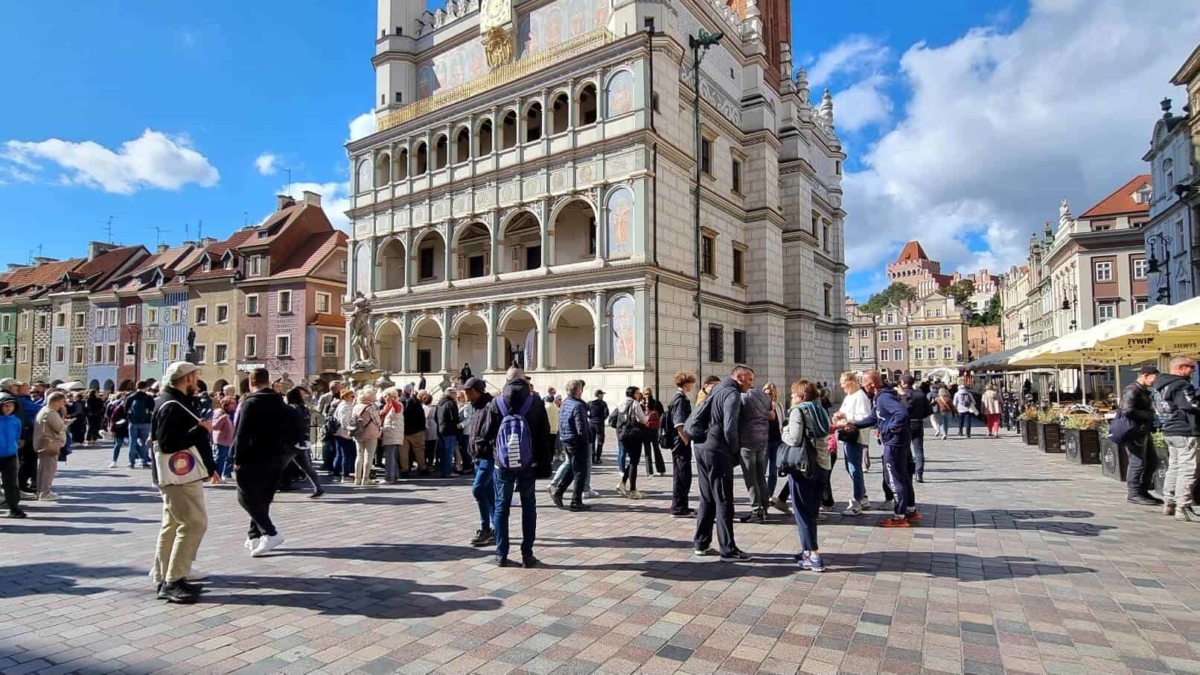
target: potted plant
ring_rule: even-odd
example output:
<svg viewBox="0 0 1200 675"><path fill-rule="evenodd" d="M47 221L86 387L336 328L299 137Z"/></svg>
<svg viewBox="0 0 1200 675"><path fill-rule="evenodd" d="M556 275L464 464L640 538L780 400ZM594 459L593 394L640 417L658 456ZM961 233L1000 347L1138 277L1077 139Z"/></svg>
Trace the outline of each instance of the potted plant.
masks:
<svg viewBox="0 0 1200 675"><path fill-rule="evenodd" d="M1099 429L1104 419L1098 415L1080 414L1072 414L1065 417L1061 424L1062 446L1069 460L1081 464L1100 464L1100 452Z"/></svg>
<svg viewBox="0 0 1200 675"><path fill-rule="evenodd" d="M1034 446L1038 444L1037 435L1037 412L1035 408L1031 406L1025 408L1019 415L1017 419L1023 441L1027 445Z"/></svg>
<svg viewBox="0 0 1200 675"><path fill-rule="evenodd" d="M1102 475L1122 482L1126 480L1128 461L1128 453L1124 446L1119 446L1108 437L1108 425L1103 423L1097 431L1100 445L1100 460L1102 468Z"/></svg>
<svg viewBox="0 0 1200 675"><path fill-rule="evenodd" d="M1041 451L1048 453L1059 453L1063 452L1061 441L1061 418L1057 412L1050 410L1046 410L1038 413L1037 421L1038 446Z"/></svg>

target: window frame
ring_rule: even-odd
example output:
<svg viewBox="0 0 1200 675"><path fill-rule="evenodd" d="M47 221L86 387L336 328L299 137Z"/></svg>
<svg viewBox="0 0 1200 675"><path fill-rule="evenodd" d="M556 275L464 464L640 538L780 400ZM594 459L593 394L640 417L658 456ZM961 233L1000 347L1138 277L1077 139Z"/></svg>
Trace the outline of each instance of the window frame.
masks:
<svg viewBox="0 0 1200 675"><path fill-rule="evenodd" d="M701 233L701 275L713 278L717 278L717 256L716 252L717 242L717 233L707 228L702 228ZM706 260L705 251L706 245L708 248L708 254Z"/></svg>
<svg viewBox="0 0 1200 675"><path fill-rule="evenodd" d="M942 358L945 360L952 360L954 357L953 348L949 346L943 346L942 353Z"/></svg>
<svg viewBox="0 0 1200 675"><path fill-rule="evenodd" d="M743 187L743 175L744 159L732 154L730 163L731 173L731 191L737 195L744 196Z"/></svg>
<svg viewBox="0 0 1200 675"><path fill-rule="evenodd" d="M105 327L105 310L101 308L94 309L93 318L93 322L96 327Z"/></svg>
<svg viewBox="0 0 1200 675"><path fill-rule="evenodd" d="M1148 277L1148 261L1144 258L1135 258L1132 263L1132 277L1134 281L1145 281Z"/></svg>
<svg viewBox="0 0 1200 675"><path fill-rule="evenodd" d="M1117 307L1115 303L1111 302L1098 302L1096 306L1096 323L1099 324L1110 321L1116 320L1118 317ZM1103 316L1107 313L1112 316Z"/></svg>
<svg viewBox="0 0 1200 675"><path fill-rule="evenodd" d="M208 305L197 305L193 307L193 324L200 326L207 325L208 321ZM202 313L204 317L200 317Z"/></svg>
<svg viewBox="0 0 1200 675"><path fill-rule="evenodd" d="M332 313L332 293L317 291L314 298L315 302L316 313L323 314ZM324 299L324 310L322 310L322 299Z"/></svg>
<svg viewBox="0 0 1200 675"><path fill-rule="evenodd" d="M275 355L274 353L275 358L291 358L292 355L290 350L291 344L291 334L277 334L274 339ZM286 345L286 349L280 349L281 344L287 344ZM286 342L281 343L281 340Z"/></svg>
<svg viewBox="0 0 1200 675"><path fill-rule="evenodd" d="M247 358L258 358L257 351L257 334L248 334L244 336L244 352L243 356Z"/></svg>
<svg viewBox="0 0 1200 675"><path fill-rule="evenodd" d="M36 347L34 355L36 361L33 362L36 364L44 364L48 363L48 358L49 356L47 347Z"/></svg>
<svg viewBox="0 0 1200 675"><path fill-rule="evenodd" d="M738 242L733 242L731 248L732 253L733 279L732 283L738 286L747 287L746 274L746 260L747 246Z"/></svg>
<svg viewBox="0 0 1200 675"><path fill-rule="evenodd" d="M893 348L893 361L898 362L902 362L904 359L904 348Z"/></svg>
<svg viewBox="0 0 1200 675"><path fill-rule="evenodd" d="M733 334L734 363L746 363L746 331L734 329Z"/></svg>
<svg viewBox="0 0 1200 675"><path fill-rule="evenodd" d="M67 355L66 351L66 347L63 345L55 345L54 350L54 363L65 363Z"/></svg>
<svg viewBox="0 0 1200 675"><path fill-rule="evenodd" d="M207 363L207 345L203 343L195 343L194 346L196 359L195 363L199 365Z"/></svg>
<svg viewBox="0 0 1200 675"><path fill-rule="evenodd" d="M338 356L340 344L339 336L335 334L322 334L321 355L325 357ZM329 339L333 339L333 351L331 352L327 350L327 342Z"/></svg>
<svg viewBox="0 0 1200 675"><path fill-rule="evenodd" d="M245 315L250 316L260 316L261 309L260 302L260 295L256 293L254 294L246 294L245 299ZM251 305L253 302L253 312L251 309Z"/></svg>
<svg viewBox="0 0 1200 675"><path fill-rule="evenodd" d="M278 290L276 299L277 305L277 312L282 315L291 315L294 311L292 290L288 289ZM285 303L285 297L286 299L286 308L284 307Z"/></svg>
<svg viewBox="0 0 1200 675"><path fill-rule="evenodd" d="M1093 281L1097 283L1112 283L1114 279L1113 274L1113 261L1109 260L1100 260L1098 261L1093 261ZM1102 268L1105 272L1108 278L1101 278L1101 272Z"/></svg>
<svg viewBox="0 0 1200 675"><path fill-rule="evenodd" d="M159 313L160 308L151 306L152 307L147 307L146 318L148 324L153 325L159 323L158 319Z"/></svg>
<svg viewBox="0 0 1200 675"><path fill-rule="evenodd" d="M229 357L228 343L222 342L214 343L214 363L219 364L224 364L228 363ZM222 358L222 349L224 352L224 358Z"/></svg>
<svg viewBox="0 0 1200 675"><path fill-rule="evenodd" d="M181 343L177 342L170 342L167 346L167 362L174 362L180 360L181 356L180 354L181 350Z"/></svg>
<svg viewBox="0 0 1200 675"><path fill-rule="evenodd" d="M29 355L28 350L28 345L24 344L19 344L17 352L18 356L18 363L27 363Z"/></svg>
<svg viewBox="0 0 1200 675"><path fill-rule="evenodd" d="M115 327L119 325L119 308L114 307L107 309L108 317L107 324L110 326Z"/></svg>
<svg viewBox="0 0 1200 675"><path fill-rule="evenodd" d="M126 307L126 324L133 324L137 322L137 305L130 305Z"/></svg>
<svg viewBox="0 0 1200 675"><path fill-rule="evenodd" d="M220 303L215 305L216 313L216 324L221 325L229 323L229 303ZM224 318L222 318L222 309L224 312Z"/></svg>
<svg viewBox="0 0 1200 675"><path fill-rule="evenodd" d="M724 327L722 324L708 323L708 363L724 363Z"/></svg>
<svg viewBox="0 0 1200 675"><path fill-rule="evenodd" d="M708 132L701 131L701 145L699 151L699 160L701 173L710 178L714 178L713 169L713 163L716 147L716 142L715 135Z"/></svg>
<svg viewBox="0 0 1200 675"><path fill-rule="evenodd" d="M101 343L97 343L93 345L93 364L104 364L104 345Z"/></svg>
<svg viewBox="0 0 1200 675"><path fill-rule="evenodd" d="M86 356L86 348L81 345L73 346L71 354L72 360L71 365L87 365Z"/></svg>
<svg viewBox="0 0 1200 675"><path fill-rule="evenodd" d="M154 363L159 361L159 343L156 341L148 341L143 343L143 363Z"/></svg>

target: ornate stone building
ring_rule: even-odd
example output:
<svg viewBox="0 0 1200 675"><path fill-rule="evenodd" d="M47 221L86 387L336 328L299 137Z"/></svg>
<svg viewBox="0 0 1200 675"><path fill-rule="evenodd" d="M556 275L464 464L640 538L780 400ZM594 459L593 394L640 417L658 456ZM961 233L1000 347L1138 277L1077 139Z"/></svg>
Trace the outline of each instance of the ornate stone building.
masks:
<svg viewBox="0 0 1200 675"><path fill-rule="evenodd" d="M724 375L736 361L749 362L764 380L783 382L804 376L833 382L846 365L848 325L843 316L844 273L840 181L845 157L833 125L833 101L827 96L814 108L803 71L792 77L788 2L775 0L732 6L710 0L611 2L607 0L518 1L464 0L429 14L419 0L380 0L376 57L376 133L347 144L353 168L350 298L359 290L369 299L375 361L406 380L426 371L431 385L451 379L466 362L494 383L511 362L523 363L541 388L580 376L592 386L668 385L679 368ZM725 36L703 56L700 72L701 237L697 253L691 194L697 151L693 121L693 63L688 38L701 30ZM696 315L697 261L703 301Z"/></svg>

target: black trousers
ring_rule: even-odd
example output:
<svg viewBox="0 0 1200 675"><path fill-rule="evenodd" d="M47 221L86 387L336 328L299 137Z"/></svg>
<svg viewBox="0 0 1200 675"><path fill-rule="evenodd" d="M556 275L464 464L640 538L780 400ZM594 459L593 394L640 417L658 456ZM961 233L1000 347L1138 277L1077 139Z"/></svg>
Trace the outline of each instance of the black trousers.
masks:
<svg viewBox="0 0 1200 675"><path fill-rule="evenodd" d="M567 470L557 489L557 493L560 498L564 495L568 485L574 484L571 505L583 505L583 498L584 486L587 481L589 459L588 454L591 450L585 443L575 446L569 445L563 446L569 461Z"/></svg>
<svg viewBox="0 0 1200 675"><path fill-rule="evenodd" d="M0 458L0 478L2 482L4 498L9 511L19 511L20 493L18 476L19 470L19 461L17 455Z"/></svg>
<svg viewBox="0 0 1200 675"><path fill-rule="evenodd" d="M1126 480L1128 497L1135 497L1139 495L1148 495L1154 484L1154 475L1158 468L1158 456L1150 442L1150 435L1142 434L1132 438L1125 446L1128 456L1128 463Z"/></svg>
<svg viewBox="0 0 1200 675"><path fill-rule="evenodd" d="M605 440L605 426L603 422L599 422L589 421L589 425L595 439L593 449L593 462L599 462L601 458L601 454Z"/></svg>
<svg viewBox="0 0 1200 675"><path fill-rule="evenodd" d="M25 438L25 447L18 451L19 463L19 468L18 477L20 489L29 492L36 492L37 460L37 456L36 452L32 450L32 438Z"/></svg>
<svg viewBox="0 0 1200 675"><path fill-rule="evenodd" d="M285 463L275 461L266 464L258 465L243 465L236 475L238 503L251 518L248 533L249 538L256 539L262 536L275 536L277 532L269 513L279 479Z"/></svg>
<svg viewBox="0 0 1200 675"><path fill-rule="evenodd" d="M684 514L690 511L688 503L692 482L692 452L690 444L683 444L677 440L676 447L672 452L673 473L671 514Z"/></svg>
<svg viewBox="0 0 1200 675"><path fill-rule="evenodd" d="M733 461L728 454L720 450L696 450L695 456L699 481L700 497L694 541L696 550L706 550L712 545L714 523L715 524L721 553L725 556L731 554L737 549L733 531L733 519L734 513L733 494L734 490Z"/></svg>
<svg viewBox="0 0 1200 675"><path fill-rule="evenodd" d="M659 474L665 473L665 467L663 455L657 438L643 442L643 451L645 455L647 475L651 476L656 469Z"/></svg>
<svg viewBox="0 0 1200 675"><path fill-rule="evenodd" d="M622 476L622 482L625 483L628 490L632 491L636 490L636 485L643 443L641 440L632 440L628 443L622 443L625 450L626 462L626 466Z"/></svg>
<svg viewBox="0 0 1200 675"><path fill-rule="evenodd" d="M322 490L319 477L313 465L309 449L303 449L297 448L291 459L302 471L312 485L314 492Z"/></svg>

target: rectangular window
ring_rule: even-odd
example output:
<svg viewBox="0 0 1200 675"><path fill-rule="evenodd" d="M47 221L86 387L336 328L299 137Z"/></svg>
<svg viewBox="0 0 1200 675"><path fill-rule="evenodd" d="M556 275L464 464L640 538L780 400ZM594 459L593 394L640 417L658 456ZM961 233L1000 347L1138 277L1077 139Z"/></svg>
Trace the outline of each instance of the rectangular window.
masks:
<svg viewBox="0 0 1200 675"><path fill-rule="evenodd" d="M735 330L733 331L734 361L736 363L745 363L746 359L745 346L745 341L746 335L744 331Z"/></svg>
<svg viewBox="0 0 1200 675"><path fill-rule="evenodd" d="M901 330L895 330L892 337L894 342L903 342L904 337L904 332Z"/></svg>
<svg viewBox="0 0 1200 675"><path fill-rule="evenodd" d="M329 335L325 335L322 339L322 356L336 356L338 352L338 341L337 336Z"/></svg>
<svg viewBox="0 0 1200 675"><path fill-rule="evenodd" d="M903 360L903 349L894 349L893 352L894 360L898 362Z"/></svg>
<svg viewBox="0 0 1200 675"><path fill-rule="evenodd" d="M292 291L288 290L280 290L277 297L278 303L278 312L281 314L290 314L292 311Z"/></svg>
<svg viewBox="0 0 1200 675"><path fill-rule="evenodd" d="M823 311L825 317L832 317L832 286L829 284L824 284L823 289Z"/></svg>
<svg viewBox="0 0 1200 675"><path fill-rule="evenodd" d="M742 178L741 174L742 166L742 162L734 158L731 163L732 181L732 190L736 193L742 194Z"/></svg>
<svg viewBox="0 0 1200 675"><path fill-rule="evenodd" d="M848 354L849 359L854 359L856 354L855 346L853 345L849 345Z"/></svg>
<svg viewBox="0 0 1200 675"><path fill-rule="evenodd" d="M118 322L119 313L117 308L110 308L106 311L108 312L107 324L111 326L117 326Z"/></svg>
<svg viewBox="0 0 1200 675"><path fill-rule="evenodd" d="M96 309L94 312L94 325L98 327L103 327L104 323L105 313L103 309Z"/></svg>
<svg viewBox="0 0 1200 675"><path fill-rule="evenodd" d="M936 360L936 347L927 347L927 356L928 360Z"/></svg>
<svg viewBox="0 0 1200 675"><path fill-rule="evenodd" d="M890 354L890 350L886 349L880 349L880 361L886 361L890 360L889 358Z"/></svg>
<svg viewBox="0 0 1200 675"><path fill-rule="evenodd" d="M65 347L60 345L55 347L55 363L61 363L65 362L66 354Z"/></svg>
<svg viewBox="0 0 1200 675"><path fill-rule="evenodd" d="M0 362L6 363L12 363L13 359L13 350L11 345L2 345L0 348Z"/></svg>
<svg viewBox="0 0 1200 675"><path fill-rule="evenodd" d="M259 296L256 294L246 295L246 314L253 316L259 314Z"/></svg>
<svg viewBox="0 0 1200 675"><path fill-rule="evenodd" d="M55 328L61 328L66 327L66 314L63 312L58 312L55 316Z"/></svg>
<svg viewBox="0 0 1200 675"><path fill-rule="evenodd" d="M280 335L276 337L275 357L285 357L290 356L290 336L286 335Z"/></svg>
<svg viewBox="0 0 1200 675"><path fill-rule="evenodd" d="M37 329L40 331L46 331L48 327L48 316L45 314L39 314L37 317Z"/></svg>
<svg viewBox="0 0 1200 675"><path fill-rule="evenodd" d="M428 372L432 370L432 350L426 349L419 349L417 352L417 366L419 372Z"/></svg>
<svg viewBox="0 0 1200 675"><path fill-rule="evenodd" d="M136 322L137 314L137 306L128 306L126 309L126 323L131 324Z"/></svg>
<svg viewBox="0 0 1200 675"><path fill-rule="evenodd" d="M76 312L74 315L73 328L86 328L86 312Z"/></svg>
<svg viewBox="0 0 1200 675"><path fill-rule="evenodd" d="M152 325L158 323L158 308L152 307L147 308L146 314L146 318L147 324Z"/></svg>
<svg viewBox="0 0 1200 675"><path fill-rule="evenodd" d="M923 339L923 329L913 329L913 339L918 340Z"/></svg>
<svg viewBox="0 0 1200 675"><path fill-rule="evenodd" d="M704 234L702 237L701 260L701 272L710 276L715 276L715 262L714 258L715 244L715 235Z"/></svg>
<svg viewBox="0 0 1200 675"><path fill-rule="evenodd" d="M181 321L181 312L179 307L171 307L169 315L169 323L174 324L179 324Z"/></svg>
<svg viewBox="0 0 1200 675"><path fill-rule="evenodd" d="M195 315L194 324L197 325L203 325L207 324L207 306L198 306L194 308L194 317Z"/></svg>
<svg viewBox="0 0 1200 675"><path fill-rule="evenodd" d="M1113 278L1113 263L1110 261L1098 261L1094 263L1094 278L1096 282L1111 282Z"/></svg>
<svg viewBox="0 0 1200 675"><path fill-rule="evenodd" d="M21 330L29 330L29 313L27 312L21 314Z"/></svg>
<svg viewBox="0 0 1200 675"><path fill-rule="evenodd" d="M1147 278L1148 264L1144 258L1133 260L1133 276L1134 280L1144 280Z"/></svg>
<svg viewBox="0 0 1200 675"><path fill-rule="evenodd" d="M1148 301L1140 300L1134 302L1134 313L1138 313L1144 311L1148 308Z"/></svg>
<svg viewBox="0 0 1200 675"><path fill-rule="evenodd" d="M229 317L229 306L226 304L218 304L216 307L216 320L217 324L223 324L228 323Z"/></svg>
<svg viewBox="0 0 1200 675"><path fill-rule="evenodd" d="M419 279L422 280L432 279L434 276L434 256L435 250L431 247L427 247L419 250L419 258L418 262L419 272Z"/></svg>
<svg viewBox="0 0 1200 675"><path fill-rule="evenodd" d="M949 327L945 327L943 330L943 339L948 339L952 337L952 329Z"/></svg>
<svg viewBox="0 0 1200 675"><path fill-rule="evenodd" d="M826 253L831 252L831 227L828 221L824 222L822 227L823 233L823 249Z"/></svg>
<svg viewBox="0 0 1200 675"><path fill-rule="evenodd" d="M149 342L144 345L143 353L144 353L146 362L158 362L158 342Z"/></svg>
<svg viewBox="0 0 1200 675"><path fill-rule="evenodd" d="M943 347L943 359L949 360L953 358L952 348L947 346L948 347Z"/></svg>
<svg viewBox="0 0 1200 675"><path fill-rule="evenodd" d="M881 330L879 333L879 342L889 342L889 331L885 330Z"/></svg>
<svg viewBox="0 0 1200 675"><path fill-rule="evenodd" d="M107 356L106 363L112 364L116 364L117 360L117 346L114 342L113 344L108 344L106 347Z"/></svg>
<svg viewBox="0 0 1200 675"><path fill-rule="evenodd" d="M18 346L18 354L20 363L27 363L28 359L28 352L27 345L22 344Z"/></svg>
<svg viewBox="0 0 1200 675"><path fill-rule="evenodd" d="M869 358L870 354L868 346L860 346L860 357L865 360Z"/></svg>
<svg viewBox="0 0 1200 675"><path fill-rule="evenodd" d="M1116 305L1109 303L1102 303L1097 306L1097 323L1102 323L1116 319Z"/></svg>
<svg viewBox="0 0 1200 675"><path fill-rule="evenodd" d="M701 137L701 171L710 176L712 175L712 155L713 143L710 139Z"/></svg>
<svg viewBox="0 0 1200 675"><path fill-rule="evenodd" d="M247 335L245 338L245 345L244 356L249 357L257 357L257 335Z"/></svg>
<svg viewBox="0 0 1200 675"><path fill-rule="evenodd" d="M216 343L214 346L214 350L215 362L219 364L223 364L228 362L228 345L224 343Z"/></svg>
<svg viewBox="0 0 1200 675"><path fill-rule="evenodd" d="M196 344L194 347L195 351L196 363L198 364L202 364L206 363L206 359L207 351L205 345Z"/></svg>
<svg viewBox="0 0 1200 675"><path fill-rule="evenodd" d="M813 237L817 236L820 224L821 219L819 213L813 211L812 215L811 226L811 233Z"/></svg>
<svg viewBox="0 0 1200 675"><path fill-rule="evenodd" d="M315 294L316 310L317 313L331 313L331 297L330 293L318 292Z"/></svg>
<svg viewBox="0 0 1200 675"><path fill-rule="evenodd" d="M176 342L168 344L168 361L173 362L180 360L180 344Z"/></svg>
<svg viewBox="0 0 1200 675"><path fill-rule="evenodd" d="M745 285L745 251L735 245L732 252L733 269L734 284Z"/></svg>
<svg viewBox="0 0 1200 675"><path fill-rule="evenodd" d="M82 346L73 347L72 354L72 364L77 365L86 364L86 357L85 348Z"/></svg>
<svg viewBox="0 0 1200 675"><path fill-rule="evenodd" d="M103 345L98 344L93 346L94 347L93 362L95 364L99 364L103 363Z"/></svg>
<svg viewBox="0 0 1200 675"><path fill-rule="evenodd" d="M251 276L257 276L261 274L261 256L255 255L250 257L249 264L250 269L249 274Z"/></svg>
<svg viewBox="0 0 1200 675"><path fill-rule="evenodd" d="M867 329L859 329L859 337L862 338L868 338L869 336L869 330Z"/></svg>
<svg viewBox="0 0 1200 675"><path fill-rule="evenodd" d="M36 361L34 361L38 364L45 364L47 360L47 352L45 347L38 347L35 351Z"/></svg>
<svg viewBox="0 0 1200 675"><path fill-rule="evenodd" d="M922 348L918 347L913 349L913 359L916 361L922 361Z"/></svg>
<svg viewBox="0 0 1200 675"><path fill-rule="evenodd" d="M708 328L709 346L709 362L720 363L724 361L724 344L723 327L719 325L710 324Z"/></svg>

